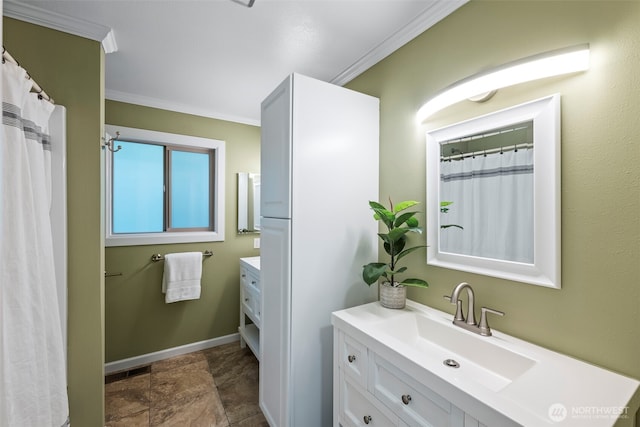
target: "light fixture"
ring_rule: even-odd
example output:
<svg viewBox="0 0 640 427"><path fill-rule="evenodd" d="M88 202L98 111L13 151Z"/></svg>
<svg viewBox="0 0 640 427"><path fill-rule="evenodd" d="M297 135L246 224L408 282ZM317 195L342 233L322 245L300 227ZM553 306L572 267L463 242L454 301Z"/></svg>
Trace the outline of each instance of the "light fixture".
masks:
<svg viewBox="0 0 640 427"><path fill-rule="evenodd" d="M450 86L425 103L418 111L417 116L419 123L440 110L463 100L473 98L482 101L487 99L498 89L526 82L559 75L587 70L589 66L589 44L580 45L551 51L516 60L494 69L476 74L459 81Z"/></svg>

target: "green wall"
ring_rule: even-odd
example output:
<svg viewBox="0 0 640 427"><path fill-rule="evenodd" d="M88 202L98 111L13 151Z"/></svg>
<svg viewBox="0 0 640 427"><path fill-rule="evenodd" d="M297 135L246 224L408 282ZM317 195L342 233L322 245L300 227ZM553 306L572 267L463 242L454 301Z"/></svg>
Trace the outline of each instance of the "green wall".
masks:
<svg viewBox="0 0 640 427"><path fill-rule="evenodd" d="M640 322L640 145L636 142L640 131L640 55L640 2L473 1L359 77L347 86L381 98L381 137L380 198L425 200L424 131L557 92L562 94L562 290L555 290L427 266L422 256L414 256L408 267L432 284L428 290L410 290L410 298L446 311L452 311L442 298L460 281L469 281L476 290L478 304L504 310L507 316L491 320L496 329L627 375L640 379L640 342L636 330ZM227 141L226 241L217 243L110 248L103 252L100 141L103 113L103 54L99 43L5 18L3 43L56 100L68 108L69 276L69 393L73 425L96 426L103 424L103 354L110 361L236 332L238 321L238 257L255 255L252 236L235 236L235 172L259 170L259 128L109 101L106 105L106 123L220 139ZM586 42L591 43L592 63L590 71L502 90L485 104L461 103L440 113L421 126L415 124L415 113L424 101L449 84L481 70L536 53ZM162 266L148 262L153 252L200 250L211 248L216 255L205 262L203 298L199 301L165 305L158 290ZM103 270L124 273L104 283ZM106 322L107 341L104 345L103 315Z"/></svg>
<svg viewBox="0 0 640 427"><path fill-rule="evenodd" d="M237 172L260 172L260 128L252 126L112 101L106 101L106 124L216 139L226 141L225 242L117 247L110 247L105 249L105 263L107 272L122 272L123 276L106 278L105 291L105 359L109 362L236 333L239 323L239 258L259 255L259 250L253 248L253 239L259 235L237 235ZM202 295L199 300L165 304L163 295L160 290L164 262L151 262L151 255L155 253L202 251L212 249L214 256L203 261Z"/></svg>
<svg viewBox="0 0 640 427"><path fill-rule="evenodd" d="M103 356L104 352L103 303L104 276L101 195L101 160L100 139L103 120L103 82L104 56L100 43L15 20L4 18L3 42L8 51L18 60L57 103L67 108L68 247L68 367L68 387L71 419L74 426L98 426L104 424L103 399Z"/></svg>
<svg viewBox="0 0 640 427"><path fill-rule="evenodd" d="M640 378L640 201L640 101L640 2L604 1L575 2L521 1L472 1L352 82L347 86L381 98L381 198L425 200L425 131L555 93L562 94L562 188L562 290L556 290L440 268L426 265L424 256L413 256L409 269L431 283L429 290L410 289L409 298L448 312L453 308L441 298L464 280L475 288L477 306L486 306L507 312L504 318L492 318L492 326L504 332L632 377ZM438 114L419 127L414 116L421 105L438 91L460 79L489 68L530 55L586 42L591 45L591 67L588 72L545 80L499 91L494 98L482 105L465 101Z"/></svg>

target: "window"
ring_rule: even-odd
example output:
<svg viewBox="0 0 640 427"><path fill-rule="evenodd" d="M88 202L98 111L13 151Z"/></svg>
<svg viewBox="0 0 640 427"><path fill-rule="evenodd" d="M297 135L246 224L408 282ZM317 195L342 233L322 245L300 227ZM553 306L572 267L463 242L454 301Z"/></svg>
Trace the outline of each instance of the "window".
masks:
<svg viewBox="0 0 640 427"><path fill-rule="evenodd" d="M107 125L106 129L109 139L119 131L119 137L113 144L122 148L115 152L107 150L106 179L107 199L106 246L117 246L214 241L224 241L224 142L215 140Z"/></svg>

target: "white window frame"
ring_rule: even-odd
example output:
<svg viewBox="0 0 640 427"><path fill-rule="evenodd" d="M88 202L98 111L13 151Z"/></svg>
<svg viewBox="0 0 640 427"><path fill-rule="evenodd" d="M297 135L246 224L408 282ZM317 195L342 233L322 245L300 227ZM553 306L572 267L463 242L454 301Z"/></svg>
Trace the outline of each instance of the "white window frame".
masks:
<svg viewBox="0 0 640 427"><path fill-rule="evenodd" d="M214 216L213 231L190 231L172 232L112 234L113 219L112 202L112 171L113 153L107 149L105 155L105 247L166 244L225 241L225 142L220 140L197 137L110 125L105 125L106 140L116 136L116 132L119 132L119 138L123 141L146 143L156 143L179 146L210 149L215 150L214 177L215 184L213 205L214 209ZM116 139L113 144L115 149L118 144Z"/></svg>

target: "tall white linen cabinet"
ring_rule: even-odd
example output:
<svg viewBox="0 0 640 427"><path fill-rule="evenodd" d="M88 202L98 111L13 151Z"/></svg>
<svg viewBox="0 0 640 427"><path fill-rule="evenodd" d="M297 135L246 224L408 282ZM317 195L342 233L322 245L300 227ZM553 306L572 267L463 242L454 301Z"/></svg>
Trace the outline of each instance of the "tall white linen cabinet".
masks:
<svg viewBox="0 0 640 427"><path fill-rule="evenodd" d="M330 317L333 311L373 301L377 295L377 286L368 287L361 278L362 266L378 259L377 225L367 201L378 199L379 153L379 99L297 74L292 74L261 103L261 255L262 317L260 341L259 394L260 406L271 427L324 427L332 425L333 334Z"/></svg>

